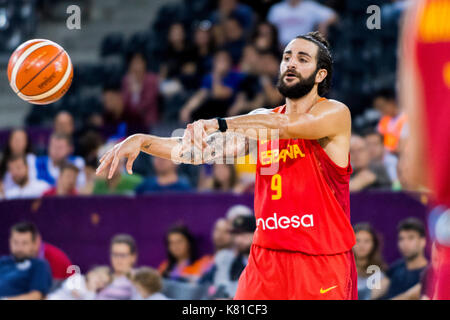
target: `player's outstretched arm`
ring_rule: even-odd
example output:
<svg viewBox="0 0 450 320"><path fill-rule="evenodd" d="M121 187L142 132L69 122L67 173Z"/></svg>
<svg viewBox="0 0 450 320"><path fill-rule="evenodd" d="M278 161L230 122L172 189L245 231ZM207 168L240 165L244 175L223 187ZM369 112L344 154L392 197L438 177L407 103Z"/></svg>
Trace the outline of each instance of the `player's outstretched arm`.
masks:
<svg viewBox="0 0 450 320"><path fill-rule="evenodd" d="M349 109L343 104L337 101L331 100L328 100L317 103L308 113L296 113L284 114L271 112L255 113L225 118L229 130L241 130L248 137L254 139L272 139L276 138L283 139L295 138L308 139L319 139L327 137L332 137L341 134L349 135L351 130L351 118ZM198 137L193 134L196 131L203 130L208 134L218 130L218 121L215 119L199 120L191 124L189 124L187 128L192 137ZM197 145L199 143L194 141Z"/></svg>
<svg viewBox="0 0 450 320"><path fill-rule="evenodd" d="M104 154L100 160L100 164L96 172L97 175L109 168L108 178L112 177L119 164L120 158L127 158L126 168L128 173L132 174L132 167L133 163L141 151L151 155L184 163L196 164L193 157L187 156L183 156L181 153L181 145L182 139L179 137L160 137L152 135L136 134L129 137L123 141L115 145L114 147Z"/></svg>

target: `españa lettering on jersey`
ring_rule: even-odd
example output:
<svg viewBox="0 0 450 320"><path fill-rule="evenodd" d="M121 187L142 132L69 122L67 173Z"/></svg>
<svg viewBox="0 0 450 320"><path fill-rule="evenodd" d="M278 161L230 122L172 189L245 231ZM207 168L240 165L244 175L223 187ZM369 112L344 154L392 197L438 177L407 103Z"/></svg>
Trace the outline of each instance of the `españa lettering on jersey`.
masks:
<svg viewBox="0 0 450 320"><path fill-rule="evenodd" d="M316 140L294 139L281 139L277 141L259 140L258 145L258 156L255 189L255 213L257 225L254 238L254 244L267 248L279 250L298 251L310 254L336 254L345 252L351 249L355 243L355 236L350 222L349 201L349 179L352 171L350 163L345 168L336 165L328 156ZM277 164L277 170L270 174L261 174L261 169L271 166ZM284 106L273 109L274 112L284 112Z"/></svg>

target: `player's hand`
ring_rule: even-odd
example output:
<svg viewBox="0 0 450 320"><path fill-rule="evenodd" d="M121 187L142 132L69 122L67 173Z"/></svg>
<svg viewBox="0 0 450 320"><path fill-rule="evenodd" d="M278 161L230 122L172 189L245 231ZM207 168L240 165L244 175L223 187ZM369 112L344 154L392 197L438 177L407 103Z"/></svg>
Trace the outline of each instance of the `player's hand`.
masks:
<svg viewBox="0 0 450 320"><path fill-rule="evenodd" d="M110 150L104 154L100 161L100 166L97 168L96 173L98 175L110 166L109 172L107 178L111 179L119 164L120 159L124 157L128 159L126 165L127 172L132 175L132 167L133 163L139 154L142 146L143 140L142 136L138 134L129 137L123 141L117 144Z"/></svg>
<svg viewBox="0 0 450 320"><path fill-rule="evenodd" d="M207 120L199 120L187 125L186 129L183 136L183 150L190 150L193 146L199 150L203 150L204 148L208 146L207 139L208 135L212 134L218 130L218 124L216 119L211 119Z"/></svg>

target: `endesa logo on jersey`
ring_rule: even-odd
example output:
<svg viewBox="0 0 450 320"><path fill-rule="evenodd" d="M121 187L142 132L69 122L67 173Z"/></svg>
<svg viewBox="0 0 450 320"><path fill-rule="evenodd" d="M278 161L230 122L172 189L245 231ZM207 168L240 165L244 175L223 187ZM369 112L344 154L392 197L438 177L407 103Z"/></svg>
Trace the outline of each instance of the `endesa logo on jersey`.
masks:
<svg viewBox="0 0 450 320"><path fill-rule="evenodd" d="M312 214L306 214L302 216L294 215L290 217L286 216L280 216L279 218L275 212L274 215L265 219L261 218L257 219L257 230L261 226L263 230L285 229L290 228L301 228L299 227L309 228L314 226L314 220Z"/></svg>

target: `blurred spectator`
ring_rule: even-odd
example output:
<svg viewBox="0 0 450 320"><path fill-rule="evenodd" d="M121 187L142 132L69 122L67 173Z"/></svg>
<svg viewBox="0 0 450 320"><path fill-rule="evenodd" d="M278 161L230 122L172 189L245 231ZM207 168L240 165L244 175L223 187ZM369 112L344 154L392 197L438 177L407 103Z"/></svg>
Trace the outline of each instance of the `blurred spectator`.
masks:
<svg viewBox="0 0 450 320"><path fill-rule="evenodd" d="M383 89L376 93L373 102L374 108L380 112L382 116L378 124L377 129L384 137L384 145L387 150L394 153L398 151L399 142L404 130L406 127L406 114L400 111L396 99L394 90L390 89Z"/></svg>
<svg viewBox="0 0 450 320"><path fill-rule="evenodd" d="M53 133L50 138L47 156L39 156L36 160L36 164L37 178L45 181L51 185L55 186L60 173L61 166L67 162L74 164L79 169L79 173L77 177L77 187L82 188L86 182L86 178L84 171L85 162L81 157L72 155L73 151L73 144L72 140L69 136L58 133Z"/></svg>
<svg viewBox="0 0 450 320"><path fill-rule="evenodd" d="M247 113L262 105L275 106L281 105L284 99L277 88L279 69L279 58L270 52L260 53L254 47L250 45L245 48L243 58L240 64L241 71L246 72L245 76L240 85L234 102L228 111L228 116L232 116Z"/></svg>
<svg viewBox="0 0 450 320"><path fill-rule="evenodd" d="M177 166L174 162L170 160L157 157L153 157L153 163L155 171L155 176L144 179L142 183L136 188L136 194L142 194L154 192L160 192L175 191L173 192L189 191L191 187L187 178L178 174L177 170Z"/></svg>
<svg viewBox="0 0 450 320"><path fill-rule="evenodd" d="M383 138L381 134L375 131L370 131L365 133L364 138L368 148L371 164L385 167L389 176L390 180L394 182L397 180L397 164L398 160L396 156L392 154L384 148L383 142Z"/></svg>
<svg viewBox="0 0 450 320"><path fill-rule="evenodd" d="M79 273L75 273L63 282L60 288L50 293L47 297L48 300L93 300L99 291L103 290L111 281L111 272L109 266L99 266L91 269L85 276Z"/></svg>
<svg viewBox="0 0 450 320"><path fill-rule="evenodd" d="M243 78L242 74L231 70L232 63L231 58L228 52L224 50L216 51L214 56L213 69L212 73L205 76L203 79L201 88L193 95L181 110L179 116L181 122L189 122L192 120L203 118L207 119L216 116L225 116L229 107L233 101L238 88Z"/></svg>
<svg viewBox="0 0 450 320"><path fill-rule="evenodd" d="M6 145L2 152L2 155L0 163L0 180L2 180L3 186L6 190L12 188L15 184L10 174L7 172L8 168L8 161L11 157L16 156L25 156L29 171L28 174L31 180L36 178L35 161L36 157L33 153L30 140L28 135L25 130L21 129L14 129L10 134Z"/></svg>
<svg viewBox="0 0 450 320"><path fill-rule="evenodd" d="M165 295L160 292L162 289L162 281L161 276L158 271L152 268L146 267L142 267L135 270L132 277L133 284L134 284L140 296L144 300L166 300L168 299Z"/></svg>
<svg viewBox="0 0 450 320"><path fill-rule="evenodd" d="M320 31L323 35L327 34L328 27L336 22L338 17L332 9L310 0L285 0L272 6L268 14L267 19L278 28L279 36L282 45L286 45L297 36L316 30Z"/></svg>
<svg viewBox="0 0 450 320"><path fill-rule="evenodd" d="M244 205L242 205L238 204L240 205L235 205L229 208L226 214L226 219L231 223L233 222L236 217L241 216L251 217L254 215L252 209Z"/></svg>
<svg viewBox="0 0 450 320"><path fill-rule="evenodd" d="M228 192L233 191L237 184L237 177L235 169L233 164L225 164L215 163L212 165L206 165L202 166L201 176L199 180L198 190L201 191L207 191L205 190Z"/></svg>
<svg viewBox="0 0 450 320"><path fill-rule="evenodd" d="M29 167L27 162L25 156L13 156L9 157L7 165L8 167L8 173L12 180L13 184L9 187L4 187L4 193L5 199L33 198L39 197L51 186L44 181L40 180L30 177L29 171Z"/></svg>
<svg viewBox="0 0 450 320"><path fill-rule="evenodd" d="M112 282L97 294L96 299L103 300L127 300L136 299L138 296L136 289L129 279L132 273L132 269L137 260L137 248L136 243L133 237L127 234L118 234L112 238L110 246L110 255L112 270Z"/></svg>
<svg viewBox="0 0 450 320"><path fill-rule="evenodd" d="M279 55L280 53L280 45L278 35L278 31L275 25L267 21L260 21L257 25L252 36L251 42L259 52L270 52Z"/></svg>
<svg viewBox="0 0 450 320"><path fill-rule="evenodd" d="M185 28L181 22L175 22L170 26L168 34L168 45L166 50L163 55L164 59L160 66L159 75L161 92L165 97L169 97L181 92L183 90L183 86L181 80L182 75L185 74L192 75L195 71L195 53L193 48L189 47L188 44Z"/></svg>
<svg viewBox="0 0 450 320"><path fill-rule="evenodd" d="M225 20L223 25L224 35L224 42L221 49L228 51L231 57L232 61L232 65L236 65L239 61L241 57L246 41L244 34L243 26L239 20L235 15L229 15Z"/></svg>
<svg viewBox="0 0 450 320"><path fill-rule="evenodd" d="M4 298L14 300L36 300L45 298L52 285L52 279L50 267L46 261L35 257L35 251L36 241L38 233L36 228L32 224L26 223L20 223L15 225L11 228L9 241L10 255L6 256L0 257L0 298Z"/></svg>
<svg viewBox="0 0 450 320"><path fill-rule="evenodd" d="M211 19L214 24L221 24L231 15L235 16L246 32L247 35L252 28L254 19L252 10L248 5L242 4L237 0L218 0L218 8L211 14Z"/></svg>
<svg viewBox="0 0 450 320"><path fill-rule="evenodd" d="M200 280L201 283L211 283L209 294L210 298L233 298L235 294L239 277L247 264L251 246L253 239L253 234L256 228L255 218L252 216L238 216L232 221L233 243L233 249L223 249L217 252L214 257L214 266Z"/></svg>
<svg viewBox="0 0 450 320"><path fill-rule="evenodd" d="M143 128L143 118L139 117L137 114L129 112L129 110L125 108L125 103L122 96L121 89L119 84L112 83L104 86L103 91L103 109L104 109L101 121L101 125L105 130L107 135L113 138L122 138L128 134L143 131L148 131L147 128Z"/></svg>
<svg viewBox="0 0 450 320"><path fill-rule="evenodd" d="M30 232L34 235L33 248L32 252L33 256L47 261L50 267L52 276L55 283L67 278L72 274L73 270L72 271L68 268L73 265L66 253L57 247L44 241L37 227L32 223L28 222L24 222L17 225L19 229L24 230L21 232Z"/></svg>
<svg viewBox="0 0 450 320"><path fill-rule="evenodd" d="M380 294L384 299L405 300L419 300L421 288L420 279L422 273L427 266L428 262L425 256L426 238L424 224L416 218L408 218L401 221L398 226L398 248L403 258L391 265L386 273L386 277L382 278L381 285Z"/></svg>
<svg viewBox="0 0 450 320"><path fill-rule="evenodd" d="M196 60L196 71L199 76L202 76L212 71L212 64L213 56L215 49L215 45L213 36L212 31L212 26L210 21L204 20L199 23L196 26L193 39L194 43L194 52Z"/></svg>
<svg viewBox="0 0 450 320"><path fill-rule="evenodd" d="M95 185L93 190L93 194L97 195L116 194L134 194L135 190L142 182L142 177L137 174L129 175L125 170L125 159L121 159L118 169L114 173L111 179L107 179L107 172L104 172L102 177L98 177L95 182Z"/></svg>
<svg viewBox="0 0 450 320"><path fill-rule="evenodd" d="M358 191L370 189L390 188L391 184L388 174L384 166L374 164L370 164L370 157L368 147L365 141L362 137L356 135L352 135L350 142L351 163L353 168L353 172L350 181L350 191Z"/></svg>
<svg viewBox="0 0 450 320"><path fill-rule="evenodd" d="M75 125L73 116L68 112L66 111L60 111L55 117L53 123L53 132L56 133L69 136L73 138L73 136L75 132Z"/></svg>
<svg viewBox="0 0 450 320"><path fill-rule="evenodd" d="M129 112L143 119L143 124L148 127L154 124L158 121L158 79L157 75L151 72L147 71L147 59L145 55L139 51L130 55L128 63L128 71L122 82L122 92L125 103L125 109Z"/></svg>
<svg viewBox="0 0 450 320"><path fill-rule="evenodd" d="M212 237L213 239L214 249L216 253L220 250L229 248L232 246L231 225L229 220L225 218L219 218L216 222L214 226Z"/></svg>
<svg viewBox="0 0 450 320"><path fill-rule="evenodd" d="M164 278L181 281L195 281L210 267L211 261L211 256L206 256L199 259L197 253L196 241L190 231L185 226L175 226L168 231L166 235L167 260L163 261L158 268L158 270Z"/></svg>
<svg viewBox="0 0 450 320"><path fill-rule="evenodd" d="M44 192L43 196L72 196L77 195L76 185L77 177L79 173L78 167L71 163L66 163L61 166L59 175L57 181L57 185Z"/></svg>
<svg viewBox="0 0 450 320"><path fill-rule="evenodd" d="M371 292L379 289L369 287L368 282L368 278L374 275L374 271L379 272L368 268L372 266L378 267L380 272L379 277L380 279L385 276L385 272L386 266L381 254L380 242L376 233L372 226L368 223L359 223L354 226L354 230L356 238L356 243L353 249L358 275L358 300L370 300L374 294Z"/></svg>

